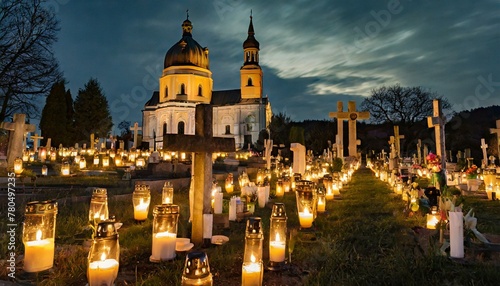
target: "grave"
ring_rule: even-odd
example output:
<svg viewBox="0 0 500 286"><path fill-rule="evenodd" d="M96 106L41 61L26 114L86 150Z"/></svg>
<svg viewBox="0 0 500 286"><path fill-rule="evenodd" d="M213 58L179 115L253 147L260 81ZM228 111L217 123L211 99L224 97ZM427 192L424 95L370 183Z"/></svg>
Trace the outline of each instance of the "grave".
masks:
<svg viewBox="0 0 500 286"><path fill-rule="evenodd" d="M14 165L14 160L17 158L22 156L23 149L24 147L23 143L27 132L34 132L36 129L35 125L25 123L26 119L26 114L14 114L13 118L13 122L0 122L0 129L8 130L10 134L9 139L7 153L7 166L11 169Z"/></svg>
<svg viewBox="0 0 500 286"><path fill-rule="evenodd" d="M138 122L135 122L133 127L130 127L130 130L133 131L133 144L132 148L137 148L138 138L138 131L143 130L141 129L143 128L138 126Z"/></svg>
<svg viewBox="0 0 500 286"><path fill-rule="evenodd" d="M298 173L303 175L305 173L306 167L306 150L305 146L299 143L291 143L291 145L290 149L293 153L293 165L292 169L293 173Z"/></svg>
<svg viewBox="0 0 500 286"><path fill-rule="evenodd" d="M497 141L497 154L500 154L500 119L499 119L497 120L496 121L496 128L490 128L490 132L491 134L496 133Z"/></svg>
<svg viewBox="0 0 500 286"><path fill-rule="evenodd" d="M213 121L213 114L212 105L204 104L197 104L195 114L195 135L175 134L166 134L163 138L163 147L165 151L194 152L193 163L192 185L193 183L192 235L191 239L194 243L199 244L203 243L203 215L211 213L212 168L212 152L235 152L235 143L234 138L229 138L213 137L212 123Z"/></svg>
<svg viewBox="0 0 500 286"><path fill-rule="evenodd" d="M338 104L338 112L330 112L329 116L334 117L338 119L338 126L342 125L344 119L348 119L349 139L349 143L348 148L349 152L349 156L354 157L358 157L357 150L357 145L360 145L360 140L357 139L356 124L358 120L368 119L370 115L369 112L360 112L356 110L356 101L348 101L348 111L343 113L342 108L342 104ZM340 141L343 136L343 133L338 132Z"/></svg>

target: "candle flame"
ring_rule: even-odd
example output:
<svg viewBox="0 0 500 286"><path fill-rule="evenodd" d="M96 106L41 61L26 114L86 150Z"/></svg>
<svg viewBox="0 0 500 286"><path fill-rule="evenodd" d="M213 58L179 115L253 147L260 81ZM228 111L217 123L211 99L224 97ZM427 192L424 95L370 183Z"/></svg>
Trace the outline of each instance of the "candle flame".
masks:
<svg viewBox="0 0 500 286"><path fill-rule="evenodd" d="M102 253L101 256L101 261L105 261L106 260L106 256L105 253Z"/></svg>
<svg viewBox="0 0 500 286"><path fill-rule="evenodd" d="M302 212L306 215L309 215L310 214L309 209L308 207L304 207L304 212Z"/></svg>
<svg viewBox="0 0 500 286"><path fill-rule="evenodd" d="M280 237L279 233L276 233L275 240L275 241L279 242L281 240Z"/></svg>
<svg viewBox="0 0 500 286"><path fill-rule="evenodd" d="M42 232L39 228L39 230L37 230L36 235L36 240L39 241L41 240L42 236Z"/></svg>
<svg viewBox="0 0 500 286"><path fill-rule="evenodd" d="M250 261L253 263L257 262L256 261L256 259L254 255L252 254L251 253Z"/></svg>

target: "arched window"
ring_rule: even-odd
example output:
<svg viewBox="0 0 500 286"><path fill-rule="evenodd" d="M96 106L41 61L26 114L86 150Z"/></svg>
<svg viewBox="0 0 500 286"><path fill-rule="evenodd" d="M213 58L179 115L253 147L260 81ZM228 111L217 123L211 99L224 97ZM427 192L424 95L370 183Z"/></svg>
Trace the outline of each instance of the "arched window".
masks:
<svg viewBox="0 0 500 286"><path fill-rule="evenodd" d="M248 78L247 86L253 86L252 78Z"/></svg>
<svg viewBox="0 0 500 286"><path fill-rule="evenodd" d="M166 135L167 133L167 124L166 121L163 125L163 133L161 134Z"/></svg>
<svg viewBox="0 0 500 286"><path fill-rule="evenodd" d="M181 95L185 95L185 84L181 84L180 89L180 93Z"/></svg>
<svg viewBox="0 0 500 286"><path fill-rule="evenodd" d="M201 83L198 87L198 96L203 96Z"/></svg>
<svg viewBox="0 0 500 286"><path fill-rule="evenodd" d="M178 124L178 133L176 134L185 134L185 123L182 121L181 120Z"/></svg>
<svg viewBox="0 0 500 286"><path fill-rule="evenodd" d="M165 98L169 97L168 96L168 87L165 87Z"/></svg>
<svg viewBox="0 0 500 286"><path fill-rule="evenodd" d="M249 62L250 60L250 52L247 52L246 55L246 62Z"/></svg>
<svg viewBox="0 0 500 286"><path fill-rule="evenodd" d="M230 125L226 125L225 128L225 134L231 134L230 129Z"/></svg>

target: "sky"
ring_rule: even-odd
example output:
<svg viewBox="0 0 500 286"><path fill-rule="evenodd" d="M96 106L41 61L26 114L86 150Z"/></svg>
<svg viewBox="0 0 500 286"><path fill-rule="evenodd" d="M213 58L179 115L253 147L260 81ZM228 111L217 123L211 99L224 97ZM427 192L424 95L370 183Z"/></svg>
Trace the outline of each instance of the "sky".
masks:
<svg viewBox="0 0 500 286"><path fill-rule="evenodd" d="M500 0L454 0L430 1L393 0L375 1L358 0L346 1L270 0L146 1L48 0L60 21L60 30L54 50L74 99L91 77L98 80L108 101L115 126L113 132L118 133L118 124L123 120L142 123L141 109L158 87L165 54L182 36L181 24L186 18L186 9L193 26L192 36L200 45L209 49L210 69L213 74L214 90L238 89L240 84L239 70L243 62L242 42L246 40L251 10L256 39L260 42L260 64L264 73L264 94L269 97L274 114L284 113L294 121L329 119L329 112L336 111L337 101L356 101L358 105L375 89L385 85L420 86L447 98L455 111L468 110L483 106L500 105Z"/></svg>

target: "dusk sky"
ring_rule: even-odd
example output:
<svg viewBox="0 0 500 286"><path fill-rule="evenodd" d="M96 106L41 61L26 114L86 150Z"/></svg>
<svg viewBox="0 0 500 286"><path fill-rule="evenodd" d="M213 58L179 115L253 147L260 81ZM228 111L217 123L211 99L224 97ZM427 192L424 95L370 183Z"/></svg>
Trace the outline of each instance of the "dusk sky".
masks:
<svg viewBox="0 0 500 286"><path fill-rule="evenodd" d="M214 90L239 89L239 70L243 62L242 42L246 39L250 13L252 9L256 40L260 41L260 64L264 72L264 94L269 97L274 113L284 112L295 121L310 119L328 119L329 111L336 111L336 101L356 100L359 104L374 89L384 85L421 86L448 98L456 111L472 109L482 106L500 105L500 0L414 1L407 0L395 1L305 1L254 1L232 0L199 1L97 1L52 0L61 28L54 50L74 99L91 76L99 81L108 100L115 125L113 133L118 133L117 124L123 120L142 123L141 111L145 103L157 89L166 51L182 37L181 23L186 19L186 8L193 26L193 37L200 45L209 49L210 69L213 74Z"/></svg>

